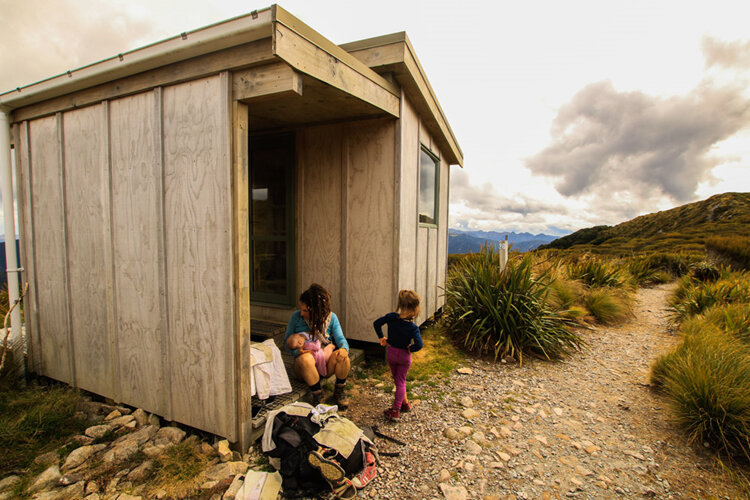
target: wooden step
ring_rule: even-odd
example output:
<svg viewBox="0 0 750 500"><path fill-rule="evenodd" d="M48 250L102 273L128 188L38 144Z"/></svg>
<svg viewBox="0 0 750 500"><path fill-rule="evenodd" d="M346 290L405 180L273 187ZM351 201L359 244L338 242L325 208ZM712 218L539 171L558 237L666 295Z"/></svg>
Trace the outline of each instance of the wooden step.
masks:
<svg viewBox="0 0 750 500"><path fill-rule="evenodd" d="M297 379L293 372L294 356L286 351L283 347L280 347L283 359L289 378L292 388L292 392L277 396L269 403L261 400L256 397L252 397L252 404L253 408L260 406L260 410L252 420L252 429L250 437L253 442L263 435L268 412L275 410L292 403L301 400L310 402L310 392L308 386L303 382ZM365 353L363 349L350 348L350 356L352 367L364 362L365 357ZM327 383L335 384L335 376L333 375L321 381L324 386Z"/></svg>

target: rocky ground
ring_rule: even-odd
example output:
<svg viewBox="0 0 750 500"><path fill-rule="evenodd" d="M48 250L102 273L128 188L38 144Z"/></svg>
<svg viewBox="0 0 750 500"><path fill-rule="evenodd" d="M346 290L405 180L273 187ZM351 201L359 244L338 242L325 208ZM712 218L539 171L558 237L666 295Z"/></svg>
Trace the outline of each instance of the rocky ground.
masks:
<svg viewBox="0 0 750 500"><path fill-rule="evenodd" d="M378 499L402 499L597 498L737 498L745 495L701 443L691 445L669 421L665 400L648 385L649 364L679 340L668 328L664 304L670 285L639 290L633 317L623 325L583 331L588 347L559 363L528 359L522 365L471 359L437 385L424 384L414 390L412 411L403 415L399 423L386 422L381 414L392 398L374 380L353 380L352 405L345 415L361 427L377 425L382 432L406 442L403 447L376 437L380 452L399 452L399 457L382 456L377 478L357 496ZM31 480L28 491L35 500L59 500L82 498L89 500L136 500L150 498L174 498L233 499L246 470L260 455L256 446L243 455L210 436L190 435L176 427L162 426L158 418L137 410L86 401L79 411L92 424L64 448L36 458L35 463L42 472ZM177 445L190 452L203 471L180 489L155 484L159 460ZM12 476L0 479L0 500L13 498L12 489L21 478Z"/></svg>
<svg viewBox="0 0 750 500"><path fill-rule="evenodd" d="M398 424L385 423L381 411L390 404L390 396L364 383L346 416L361 426L377 424L381 431L407 442L405 448L377 439L380 450L401 451L399 457L383 457L379 478L360 494L380 499L467 498L616 498L735 498L744 496L705 448L689 445L683 435L670 422L665 400L648 385L649 367L655 358L677 342L677 337L668 331L665 300L671 285L639 290L633 316L627 323L614 327L600 326L583 334L589 346L562 362L527 361L522 365L473 360L451 375L443 387L426 389L411 413L405 414Z"/></svg>

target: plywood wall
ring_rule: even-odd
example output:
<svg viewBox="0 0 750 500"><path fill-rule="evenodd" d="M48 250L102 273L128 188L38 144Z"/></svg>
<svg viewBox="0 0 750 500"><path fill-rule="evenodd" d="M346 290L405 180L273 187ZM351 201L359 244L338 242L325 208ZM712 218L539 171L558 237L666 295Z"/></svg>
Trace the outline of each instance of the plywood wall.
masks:
<svg viewBox="0 0 750 500"><path fill-rule="evenodd" d="M376 341L372 323L375 318L393 309L394 269L394 166L396 122L390 118L304 128L297 132L297 205L296 209L297 253L297 293L301 292L314 282L322 284L331 292L333 309L340 318L346 337L350 339ZM292 309L276 309L279 320L286 321ZM256 309L261 314L274 312Z"/></svg>
<svg viewBox="0 0 750 500"><path fill-rule="evenodd" d="M115 277L115 331L117 358L116 380L118 398L134 402L137 406L153 408L157 414L171 417L168 363L166 357L167 345L164 303L161 299L165 288L163 280L165 266L162 244L162 211L160 207L162 191L160 121L161 94L157 90L113 101L110 106L111 182L112 240Z"/></svg>
<svg viewBox="0 0 750 500"><path fill-rule="evenodd" d="M109 179L107 142L106 103L64 113L62 119L64 188L66 233L65 267L68 275L68 311L76 383L78 387L100 394L113 393L114 386L112 357L109 351L112 341L112 329L108 323L108 309L112 304L107 292L112 270L109 222Z"/></svg>
<svg viewBox="0 0 750 500"><path fill-rule="evenodd" d="M342 267L345 263L342 250L342 223L343 161L344 129L340 124L306 128L297 133L297 190L296 231L299 236L296 240L297 268L297 296L313 282L321 284L331 292L333 310L342 315Z"/></svg>
<svg viewBox="0 0 750 500"><path fill-rule="evenodd" d="M393 268L394 234L393 226L394 214L394 167L395 123L392 119L358 122L347 128L346 157L346 207L345 216L346 238L345 327L349 338L376 342L377 338L372 327L373 320L393 309L394 272Z"/></svg>
<svg viewBox="0 0 750 500"><path fill-rule="evenodd" d="M20 231L31 289L26 311L31 319L32 352L42 374L198 428L234 439L236 435L232 213L229 77L226 73L18 124L19 188L24 205Z"/></svg>
<svg viewBox="0 0 750 500"><path fill-rule="evenodd" d="M422 310L418 321L423 321L429 317L444 304L443 287L445 282L447 263L448 193L450 166L443 161L443 156L436 143L424 127L420 117L406 97L402 95L402 106L399 127L401 150L398 158L400 163L397 167L400 203L399 224L395 232L397 236L399 261L398 272L398 288L412 288L422 297ZM418 211L420 150L423 145L440 158L440 164L438 222L437 227L418 224Z"/></svg>
<svg viewBox="0 0 750 500"><path fill-rule="evenodd" d="M73 346L71 340L68 311L69 307L67 271L66 265L67 257L65 230L65 202L63 188L62 114L33 121L29 124L30 186L31 192L29 196L34 221L32 239L34 246L33 256L35 275L30 276L32 291L35 297L38 314L38 328L40 336L40 354L43 373L55 379L74 384L75 380L72 359ZM35 165L44 165L40 169Z"/></svg>
<svg viewBox="0 0 750 500"><path fill-rule="evenodd" d="M223 430L219 434L226 435L234 414L233 381L234 359L232 327L233 320L231 216L231 165L229 141L229 104L226 78L215 77L165 88L163 99L164 213L165 251L167 264L168 336L170 349L172 405L174 418L188 416L199 429L217 425Z"/></svg>

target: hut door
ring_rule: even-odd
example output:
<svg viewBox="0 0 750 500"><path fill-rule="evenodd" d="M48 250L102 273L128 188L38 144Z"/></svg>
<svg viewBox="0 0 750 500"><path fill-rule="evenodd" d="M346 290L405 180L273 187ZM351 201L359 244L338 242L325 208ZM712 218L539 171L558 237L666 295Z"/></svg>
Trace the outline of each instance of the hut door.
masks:
<svg viewBox="0 0 750 500"><path fill-rule="evenodd" d="M293 134L277 134L251 137L249 147L250 192L251 278L251 299L256 302L290 305L294 305L294 216L293 181L294 177L295 143Z"/></svg>

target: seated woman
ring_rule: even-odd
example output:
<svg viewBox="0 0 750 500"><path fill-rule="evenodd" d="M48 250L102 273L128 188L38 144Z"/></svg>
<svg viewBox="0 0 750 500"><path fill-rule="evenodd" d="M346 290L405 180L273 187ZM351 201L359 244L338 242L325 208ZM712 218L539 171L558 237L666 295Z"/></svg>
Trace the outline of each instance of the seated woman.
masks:
<svg viewBox="0 0 750 500"><path fill-rule="evenodd" d="M313 405L318 405L322 397L320 378L335 374L336 381L332 404L337 404L342 411L348 407L348 400L345 395L345 384L350 368L349 347L336 314L331 311L330 302L330 293L322 286L314 283L301 294L299 300L300 309L291 315L285 335L285 345L291 336L298 333L309 333L311 339L319 341L325 362L317 366L314 353L304 348L290 349L296 358L294 366L295 374L309 386L313 396Z"/></svg>

